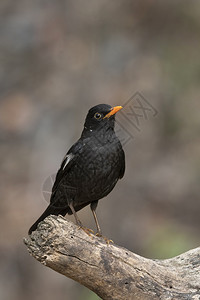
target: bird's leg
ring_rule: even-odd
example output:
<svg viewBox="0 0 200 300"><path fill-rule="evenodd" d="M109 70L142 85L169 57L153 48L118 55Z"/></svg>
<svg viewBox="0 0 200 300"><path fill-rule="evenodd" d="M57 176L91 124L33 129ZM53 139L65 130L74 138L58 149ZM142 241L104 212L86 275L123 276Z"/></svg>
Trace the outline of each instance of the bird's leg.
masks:
<svg viewBox="0 0 200 300"><path fill-rule="evenodd" d="M76 212L73 206L72 202L70 202L68 203L71 210L75 218L76 224L81 227L82 227L82 224L78 217Z"/></svg>
<svg viewBox="0 0 200 300"><path fill-rule="evenodd" d="M99 224L96 213L96 209L98 204L98 201L94 201L96 202L92 202L90 205L91 211L92 211L95 222L97 229L97 234L95 235L102 236L101 230Z"/></svg>
<svg viewBox="0 0 200 300"><path fill-rule="evenodd" d="M111 242L113 243L113 241L109 239L108 238L103 236L100 228L96 213L96 209L98 204L98 201L94 201L96 202L92 202L90 205L91 210L93 214L94 219L96 224L97 230L96 236L102 237L106 242L108 244L112 243Z"/></svg>
<svg viewBox="0 0 200 300"><path fill-rule="evenodd" d="M69 202L68 204L75 218L76 223L79 227L79 229L81 229L86 232L90 237L91 233L93 233L93 230L90 229L83 226L77 215L77 214L73 206L72 202Z"/></svg>

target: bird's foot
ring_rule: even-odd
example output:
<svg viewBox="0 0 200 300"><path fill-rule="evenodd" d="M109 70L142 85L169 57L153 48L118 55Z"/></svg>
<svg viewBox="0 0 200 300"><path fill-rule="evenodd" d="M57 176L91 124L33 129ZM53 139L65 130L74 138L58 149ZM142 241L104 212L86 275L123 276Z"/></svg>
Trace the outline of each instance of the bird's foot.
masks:
<svg viewBox="0 0 200 300"><path fill-rule="evenodd" d="M80 220L77 218L76 221L76 223L78 227L78 229L82 229L84 232L90 236L92 235L90 234L94 234L94 231L93 230L83 226Z"/></svg>
<svg viewBox="0 0 200 300"><path fill-rule="evenodd" d="M78 225L80 230L81 229L88 235L90 236L95 233L94 232L93 230L86 227L85 227L81 224L82 225Z"/></svg>
<svg viewBox="0 0 200 300"><path fill-rule="evenodd" d="M96 236L100 237L104 239L107 245L111 244L109 243L114 243L113 240L109 239L101 234L102 233L98 232L97 231Z"/></svg>

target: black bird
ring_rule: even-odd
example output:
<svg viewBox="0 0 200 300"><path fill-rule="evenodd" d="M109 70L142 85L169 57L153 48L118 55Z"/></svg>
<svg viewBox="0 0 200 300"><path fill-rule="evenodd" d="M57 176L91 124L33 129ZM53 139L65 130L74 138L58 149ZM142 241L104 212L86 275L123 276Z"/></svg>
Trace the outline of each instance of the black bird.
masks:
<svg viewBox="0 0 200 300"><path fill-rule="evenodd" d="M58 171L53 187L49 206L47 208L37 221L33 224L29 230L29 234L37 228L38 223L49 215L60 215L73 214L78 225L82 227L81 223L76 212L90 204L91 209L94 217L97 229L97 233L101 235L100 227L97 219L96 212L98 201L109 194L116 184L118 180L123 177L125 170L125 156L120 142L114 131L115 117L115 113L121 109L121 106L112 107L106 104L100 104L91 108L88 112L80 139L71 147L65 156Z"/></svg>

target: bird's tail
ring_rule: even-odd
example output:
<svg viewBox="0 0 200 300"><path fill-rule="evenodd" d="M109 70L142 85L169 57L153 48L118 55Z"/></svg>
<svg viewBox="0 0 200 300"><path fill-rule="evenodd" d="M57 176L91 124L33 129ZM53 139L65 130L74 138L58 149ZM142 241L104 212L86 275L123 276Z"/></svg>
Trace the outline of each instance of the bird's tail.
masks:
<svg viewBox="0 0 200 300"><path fill-rule="evenodd" d="M58 214L65 216L67 212L68 214L69 208L69 207L64 208L64 209L60 207L58 207L52 206L51 203L39 218L30 228L28 232L29 235L34 231L37 229L37 225L42 221L48 216L52 214L53 215L60 215Z"/></svg>

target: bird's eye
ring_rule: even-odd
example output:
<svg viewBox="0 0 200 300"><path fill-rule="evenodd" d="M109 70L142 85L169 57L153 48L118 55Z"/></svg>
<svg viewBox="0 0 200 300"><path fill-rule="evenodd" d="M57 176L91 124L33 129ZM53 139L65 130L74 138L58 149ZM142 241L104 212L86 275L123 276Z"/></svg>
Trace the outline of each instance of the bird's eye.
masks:
<svg viewBox="0 0 200 300"><path fill-rule="evenodd" d="M94 116L96 119L100 119L101 118L101 114L97 112L97 114L96 112Z"/></svg>

